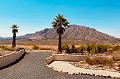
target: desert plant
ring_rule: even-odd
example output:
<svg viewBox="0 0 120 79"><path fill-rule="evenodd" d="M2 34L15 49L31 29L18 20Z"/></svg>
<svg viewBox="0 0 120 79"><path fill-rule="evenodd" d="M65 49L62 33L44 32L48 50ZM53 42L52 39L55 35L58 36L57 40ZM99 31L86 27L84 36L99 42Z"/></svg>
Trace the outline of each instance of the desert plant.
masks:
<svg viewBox="0 0 120 79"><path fill-rule="evenodd" d="M62 50L65 50L65 53L70 53L69 49L70 51L68 44L66 43L62 45Z"/></svg>
<svg viewBox="0 0 120 79"><path fill-rule="evenodd" d="M116 51L113 55L113 60L116 61L120 61L120 51Z"/></svg>
<svg viewBox="0 0 120 79"><path fill-rule="evenodd" d="M117 46L113 46L112 49L114 51L119 51L120 50L120 46L118 44Z"/></svg>
<svg viewBox="0 0 120 79"><path fill-rule="evenodd" d="M19 51L25 48L17 47L13 50L15 51Z"/></svg>
<svg viewBox="0 0 120 79"><path fill-rule="evenodd" d="M68 46L65 51L65 53L70 53L70 51L69 46Z"/></svg>
<svg viewBox="0 0 120 79"><path fill-rule="evenodd" d="M83 54L86 49L85 45L81 45L80 49L80 53L82 53Z"/></svg>
<svg viewBox="0 0 120 79"><path fill-rule="evenodd" d="M86 57L86 62L91 65L100 65L109 66L110 68L114 66L114 61L106 57Z"/></svg>
<svg viewBox="0 0 120 79"><path fill-rule="evenodd" d="M72 45L72 49L71 49L74 54L75 51L75 47L76 46Z"/></svg>
<svg viewBox="0 0 120 79"><path fill-rule="evenodd" d="M90 53L91 53L92 49L92 46L88 44L87 47L87 52Z"/></svg>
<svg viewBox="0 0 120 79"><path fill-rule="evenodd" d="M59 39L58 50L59 53L62 53L62 49L61 45L62 41L61 43L61 37L65 30L66 27L67 29L69 22L67 21L68 20L64 18L63 15L58 14L58 16L56 16L56 17L52 23L52 25L56 30L59 35Z"/></svg>
<svg viewBox="0 0 120 79"><path fill-rule="evenodd" d="M13 37L12 46L13 48L16 47L16 34L18 31L18 27L15 23L14 26L13 24L11 28L12 28Z"/></svg>
<svg viewBox="0 0 120 79"><path fill-rule="evenodd" d="M40 50L55 50L52 48L47 48L39 47Z"/></svg>
<svg viewBox="0 0 120 79"><path fill-rule="evenodd" d="M95 46L95 53L102 53L107 52L108 46L107 45L99 44Z"/></svg>
<svg viewBox="0 0 120 79"><path fill-rule="evenodd" d="M68 46L68 44L66 43L62 45L62 50L66 50Z"/></svg>
<svg viewBox="0 0 120 79"><path fill-rule="evenodd" d="M39 46L37 45L33 45L32 49L37 50L39 49Z"/></svg>

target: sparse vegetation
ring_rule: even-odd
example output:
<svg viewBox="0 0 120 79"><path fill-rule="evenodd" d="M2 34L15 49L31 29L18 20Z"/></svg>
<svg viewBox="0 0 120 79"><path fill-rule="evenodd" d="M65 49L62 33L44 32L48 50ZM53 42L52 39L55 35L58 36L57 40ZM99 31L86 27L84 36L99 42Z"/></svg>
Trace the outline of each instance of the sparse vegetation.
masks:
<svg viewBox="0 0 120 79"><path fill-rule="evenodd" d="M9 47L2 45L4 46L0 46L1 51L2 50L11 51L21 51L19 50L23 49L25 48L18 47L12 48L14 47Z"/></svg>
<svg viewBox="0 0 120 79"><path fill-rule="evenodd" d="M37 50L39 49L39 46L37 45L33 45L32 49Z"/></svg>
<svg viewBox="0 0 120 79"><path fill-rule="evenodd" d="M76 46L72 44L70 48L70 45L66 44L65 43L62 47L63 50L69 50L69 52L67 51L65 52L70 53L74 53L87 54L85 53L92 54L104 54L110 52L114 52L116 49L116 51L120 50L119 47L120 46L113 46L102 44L87 44L81 45L78 47L76 47Z"/></svg>
<svg viewBox="0 0 120 79"><path fill-rule="evenodd" d="M100 65L107 66L111 68L114 66L114 61L112 59L105 57L87 57L86 60L87 63L91 65Z"/></svg>
<svg viewBox="0 0 120 79"><path fill-rule="evenodd" d="M115 51L117 52L114 52L113 56L113 60L117 62L118 61L120 61L120 51Z"/></svg>

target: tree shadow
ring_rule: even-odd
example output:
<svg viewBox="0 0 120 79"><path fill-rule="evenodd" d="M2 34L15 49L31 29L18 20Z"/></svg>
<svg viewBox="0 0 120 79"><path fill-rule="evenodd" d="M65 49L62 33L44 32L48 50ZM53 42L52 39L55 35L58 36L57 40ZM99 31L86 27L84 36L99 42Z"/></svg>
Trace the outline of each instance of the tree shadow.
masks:
<svg viewBox="0 0 120 79"><path fill-rule="evenodd" d="M21 57L14 62L7 65L0 68L0 70L7 68L16 64L24 58L26 54L30 54L25 52Z"/></svg>

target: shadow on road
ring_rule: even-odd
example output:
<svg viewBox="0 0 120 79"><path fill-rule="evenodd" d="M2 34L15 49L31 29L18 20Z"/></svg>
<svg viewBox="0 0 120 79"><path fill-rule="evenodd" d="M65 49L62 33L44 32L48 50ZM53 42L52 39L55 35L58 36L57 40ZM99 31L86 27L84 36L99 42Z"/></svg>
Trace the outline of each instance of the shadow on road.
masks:
<svg viewBox="0 0 120 79"><path fill-rule="evenodd" d="M7 65L8 66L1 67L0 70L4 69L16 64L23 59L26 54L30 54L25 52L19 59L12 63Z"/></svg>

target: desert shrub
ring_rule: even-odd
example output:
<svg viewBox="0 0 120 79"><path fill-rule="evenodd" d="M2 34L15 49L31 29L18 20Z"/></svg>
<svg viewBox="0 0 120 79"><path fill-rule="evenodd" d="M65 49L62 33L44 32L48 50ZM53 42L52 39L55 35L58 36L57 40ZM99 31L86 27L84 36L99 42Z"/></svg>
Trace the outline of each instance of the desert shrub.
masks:
<svg viewBox="0 0 120 79"><path fill-rule="evenodd" d="M65 53L70 53L70 50L68 46L65 50Z"/></svg>
<svg viewBox="0 0 120 79"><path fill-rule="evenodd" d="M102 53L107 52L108 46L109 45L98 44L100 45L96 45L95 48L95 53Z"/></svg>
<svg viewBox="0 0 120 79"><path fill-rule="evenodd" d="M119 64L118 61L116 66L120 68L120 62Z"/></svg>
<svg viewBox="0 0 120 79"><path fill-rule="evenodd" d="M0 46L1 49L9 51L14 51L14 48L5 46Z"/></svg>
<svg viewBox="0 0 120 79"><path fill-rule="evenodd" d="M68 44L66 43L62 45L62 50L66 50L68 46Z"/></svg>
<svg viewBox="0 0 120 79"><path fill-rule="evenodd" d="M92 49L88 44L87 48L87 52L89 52L90 53Z"/></svg>
<svg viewBox="0 0 120 79"><path fill-rule="evenodd" d="M4 46L0 46L0 47L2 50L11 51L21 51L19 50L23 49L25 48L15 47L16 48Z"/></svg>
<svg viewBox="0 0 120 79"><path fill-rule="evenodd" d="M7 48L7 46L0 46L1 49L6 50Z"/></svg>
<svg viewBox="0 0 120 79"><path fill-rule="evenodd" d="M2 53L0 51L0 56L2 56Z"/></svg>
<svg viewBox="0 0 120 79"><path fill-rule="evenodd" d="M16 51L21 51L19 50L23 49L25 48L17 47L13 50Z"/></svg>
<svg viewBox="0 0 120 79"><path fill-rule="evenodd" d="M116 61L120 61L120 51L116 51L113 55L113 60Z"/></svg>
<svg viewBox="0 0 120 79"><path fill-rule="evenodd" d="M32 49L37 50L39 49L39 46L37 45L33 45Z"/></svg>
<svg viewBox="0 0 120 79"><path fill-rule="evenodd" d="M72 50L71 48L72 52L75 52L75 45L72 45Z"/></svg>
<svg viewBox="0 0 120 79"><path fill-rule="evenodd" d="M80 47L76 48L75 45L71 45L71 48L68 47L67 51L69 51L71 53L80 53L81 52L81 48Z"/></svg>
<svg viewBox="0 0 120 79"><path fill-rule="evenodd" d="M87 57L86 60L87 63L91 65L102 65L112 67L114 66L114 61L106 57Z"/></svg>
<svg viewBox="0 0 120 79"><path fill-rule="evenodd" d="M10 51L14 51L15 49L16 48L8 47L10 48L6 48L6 50Z"/></svg>
<svg viewBox="0 0 120 79"><path fill-rule="evenodd" d="M94 57L93 58L87 57L86 60L87 63L91 65L96 65L96 61Z"/></svg>
<svg viewBox="0 0 120 79"><path fill-rule="evenodd" d="M28 46L34 46L36 44L30 43L23 43L23 45Z"/></svg>
<svg viewBox="0 0 120 79"><path fill-rule="evenodd" d="M43 50L55 50L52 48L43 48L41 47L38 49Z"/></svg>
<svg viewBox="0 0 120 79"><path fill-rule="evenodd" d="M62 50L65 50L65 53L70 53L70 51L69 47L67 43L64 43L62 46Z"/></svg>
<svg viewBox="0 0 120 79"><path fill-rule="evenodd" d="M84 51L86 51L86 46L85 45L81 45L80 48L80 53L82 53L83 55Z"/></svg>
<svg viewBox="0 0 120 79"><path fill-rule="evenodd" d="M120 46L118 44L117 46L113 46L112 49L114 51L119 51L120 50Z"/></svg>

